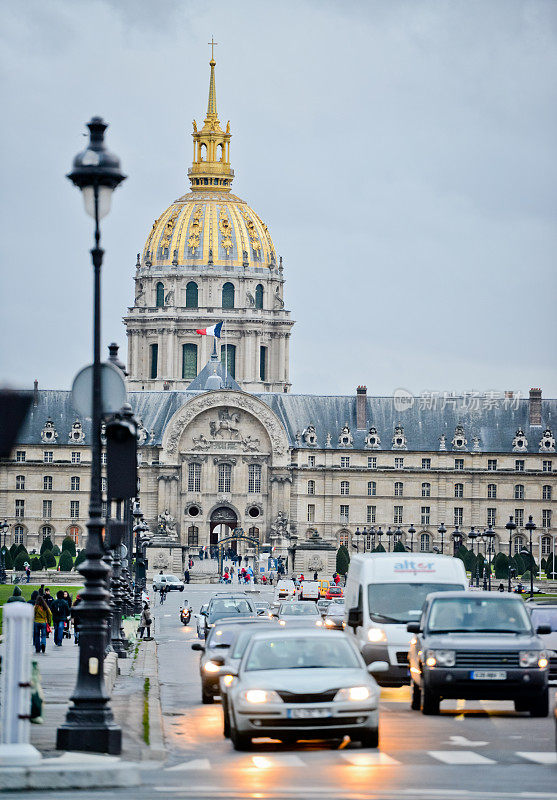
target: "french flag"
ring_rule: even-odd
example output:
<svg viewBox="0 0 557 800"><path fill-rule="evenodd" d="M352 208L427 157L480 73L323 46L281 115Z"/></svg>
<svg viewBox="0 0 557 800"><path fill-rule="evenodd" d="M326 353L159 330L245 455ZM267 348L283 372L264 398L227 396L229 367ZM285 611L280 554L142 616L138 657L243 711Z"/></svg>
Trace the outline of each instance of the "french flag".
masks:
<svg viewBox="0 0 557 800"><path fill-rule="evenodd" d="M221 337L221 330L224 322L220 322L215 325L204 329L196 329L196 334L204 335L213 336L220 339Z"/></svg>

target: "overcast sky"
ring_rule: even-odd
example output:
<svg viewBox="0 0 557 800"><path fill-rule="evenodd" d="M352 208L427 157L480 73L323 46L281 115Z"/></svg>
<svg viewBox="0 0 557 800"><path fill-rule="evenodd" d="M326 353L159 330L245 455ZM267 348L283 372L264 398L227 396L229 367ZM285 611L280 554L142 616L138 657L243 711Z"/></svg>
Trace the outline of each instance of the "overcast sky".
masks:
<svg viewBox="0 0 557 800"><path fill-rule="evenodd" d="M91 359L91 221L84 213L78 192L64 177L76 152L84 148L83 124L96 113L109 121L108 142L129 177L114 197L112 213L103 221L103 347L114 339L127 349L121 318L132 300L134 264L155 218L189 187L192 119L202 120L206 109L211 34L217 42L217 101L221 121L231 120L231 160L236 176L233 188L266 222L286 268L286 304L296 321L291 342L292 392L346 394L365 382L371 395L392 394L394 390L527 390L540 385L545 397L557 397L555 285L556 281L557 3L552 0L255 0L195 0L27 0L3 5L0 55L3 75L1 255L2 260L0 381L27 388L37 377L42 388L69 389L74 373Z"/></svg>

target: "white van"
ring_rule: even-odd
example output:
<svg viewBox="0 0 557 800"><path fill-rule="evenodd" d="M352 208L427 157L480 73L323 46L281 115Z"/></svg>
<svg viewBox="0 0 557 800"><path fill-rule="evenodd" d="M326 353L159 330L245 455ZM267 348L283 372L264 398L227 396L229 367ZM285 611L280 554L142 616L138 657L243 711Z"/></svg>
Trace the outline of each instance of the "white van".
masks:
<svg viewBox="0 0 557 800"><path fill-rule="evenodd" d="M293 581L288 579L280 579L277 583L275 591L275 597L277 600L290 599L295 596L296 589L295 585Z"/></svg>
<svg viewBox="0 0 557 800"><path fill-rule="evenodd" d="M419 621L423 603L430 592L462 590L469 588L464 565L461 559L439 554L390 553L372 553L356 555L351 558L345 589L346 631L352 631L366 663L385 660L390 666L389 671L375 677L382 686L399 686L409 683L409 668L407 658L411 636L406 629L407 622Z"/></svg>
<svg viewBox="0 0 557 800"><path fill-rule="evenodd" d="M300 600L311 600L316 602L319 598L319 583L316 581L305 580L301 582L299 597Z"/></svg>

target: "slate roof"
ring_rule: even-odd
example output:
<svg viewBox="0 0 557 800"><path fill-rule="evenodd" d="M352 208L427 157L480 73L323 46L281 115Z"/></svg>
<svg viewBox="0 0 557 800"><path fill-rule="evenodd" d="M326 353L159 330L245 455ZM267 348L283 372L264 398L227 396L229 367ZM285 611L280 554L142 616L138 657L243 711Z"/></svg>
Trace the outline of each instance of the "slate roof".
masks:
<svg viewBox="0 0 557 800"><path fill-rule="evenodd" d="M463 425L469 452L473 447L472 436L479 436L481 452L512 452L512 442L518 428L522 428L528 441L528 452L537 454L543 430L547 427L557 434L557 399L542 400L542 426L529 426L528 399L495 400L486 396L485 400L480 397L479 408L464 406L465 398L459 396L447 403L438 402L430 409L417 397L412 407L402 411L397 410L393 397L367 397L367 429L374 424L382 443L378 452L391 451L395 425L403 424L408 451L439 451L439 437L445 433L447 451L453 451L451 442L458 424ZM285 427L291 446L296 447L296 433L304 431L308 424L315 425L318 449L326 446L327 433L331 433L331 447L339 450L338 437L342 427L347 422L354 439L353 449L363 449L366 431L356 431L356 396L329 396L263 393L256 396L274 412ZM51 418L58 433L57 444L68 445L71 426L79 416L73 408L70 391L40 390L37 406L32 408L18 438L18 444L41 444L40 433L47 419ZM128 399L137 417L151 436L146 440L148 445L160 445L165 427L174 413L199 392L189 391L128 392ZM82 419L86 445L90 444L90 422ZM302 439L298 446L307 447Z"/></svg>

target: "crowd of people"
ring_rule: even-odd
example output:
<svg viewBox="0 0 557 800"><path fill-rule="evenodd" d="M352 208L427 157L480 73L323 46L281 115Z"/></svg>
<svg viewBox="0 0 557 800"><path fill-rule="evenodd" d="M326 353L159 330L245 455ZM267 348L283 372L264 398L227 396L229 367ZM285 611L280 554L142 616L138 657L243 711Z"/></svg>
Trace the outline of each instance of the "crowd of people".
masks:
<svg viewBox="0 0 557 800"><path fill-rule="evenodd" d="M40 588L33 591L29 601L26 601L22 594L20 587L16 585L12 594L6 602L28 602L34 606L33 623L33 642L36 653L45 653L47 640L52 632L55 646L61 647L65 636L71 639L71 633L70 629L72 617L72 609L79 604L80 597L78 593L74 601L68 590L59 590L54 598L48 588L41 584ZM74 611L73 621L74 643L78 644L79 638L78 622Z"/></svg>

